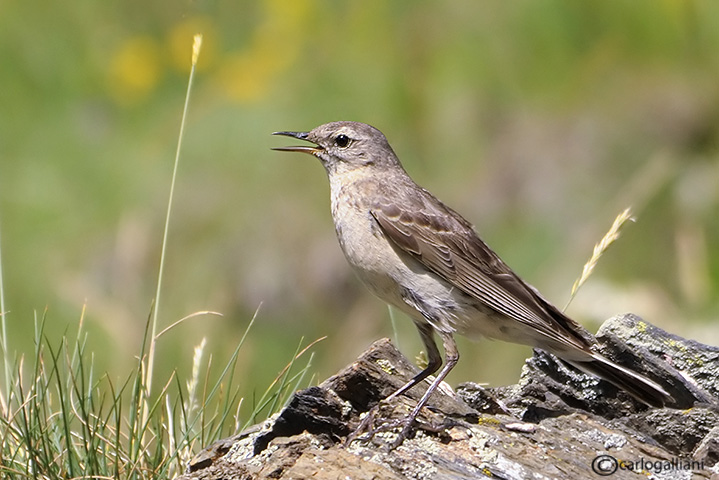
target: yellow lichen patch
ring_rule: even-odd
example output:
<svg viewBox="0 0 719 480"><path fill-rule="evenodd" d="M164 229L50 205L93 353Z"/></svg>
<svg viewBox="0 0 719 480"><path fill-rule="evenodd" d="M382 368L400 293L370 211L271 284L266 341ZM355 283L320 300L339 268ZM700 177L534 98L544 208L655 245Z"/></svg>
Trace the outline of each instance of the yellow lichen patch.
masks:
<svg viewBox="0 0 719 480"><path fill-rule="evenodd" d="M501 424L501 422L495 418L489 417L480 416L477 421L477 425L497 426Z"/></svg>
<svg viewBox="0 0 719 480"><path fill-rule="evenodd" d="M687 348L683 343L670 338L669 338L664 341L664 344L672 348L680 351L685 352Z"/></svg>
<svg viewBox="0 0 719 480"><path fill-rule="evenodd" d="M388 360L384 359L379 359L376 363L384 372L390 375L393 375L397 373L397 371L393 365Z"/></svg>

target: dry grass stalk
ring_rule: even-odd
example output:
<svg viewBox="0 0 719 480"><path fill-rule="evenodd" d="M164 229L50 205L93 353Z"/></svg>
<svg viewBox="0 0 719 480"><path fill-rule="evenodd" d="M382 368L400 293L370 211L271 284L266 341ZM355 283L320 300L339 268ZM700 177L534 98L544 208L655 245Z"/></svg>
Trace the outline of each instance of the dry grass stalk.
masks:
<svg viewBox="0 0 719 480"><path fill-rule="evenodd" d="M570 298L564 308L565 311L574 298L577 292L591 275L601 256L605 253L609 246L619 238L621 228L628 221L634 221L630 208L625 208L615 219L609 230L604 236L599 243L595 245L591 258L585 264L581 275L574 283L572 287Z"/></svg>

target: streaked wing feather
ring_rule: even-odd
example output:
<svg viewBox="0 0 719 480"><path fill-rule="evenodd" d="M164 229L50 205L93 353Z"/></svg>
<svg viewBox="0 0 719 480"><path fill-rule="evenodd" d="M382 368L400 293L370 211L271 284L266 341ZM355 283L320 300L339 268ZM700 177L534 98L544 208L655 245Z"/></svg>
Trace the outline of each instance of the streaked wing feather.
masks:
<svg viewBox="0 0 719 480"><path fill-rule="evenodd" d="M377 203L371 212L386 236L401 249L411 255L429 269L466 293L476 298L499 313L530 326L554 341L583 349L587 346L582 327L563 315L540 296L537 291L523 281L493 252L478 237L470 225L451 209L436 201L423 203L425 208L414 211L403 210L394 205Z"/></svg>

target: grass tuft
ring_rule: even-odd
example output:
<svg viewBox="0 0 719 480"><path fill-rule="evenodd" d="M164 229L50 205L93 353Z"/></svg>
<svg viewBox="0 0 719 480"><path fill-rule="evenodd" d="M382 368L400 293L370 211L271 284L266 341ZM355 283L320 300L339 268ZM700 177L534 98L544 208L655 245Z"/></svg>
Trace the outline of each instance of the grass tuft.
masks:
<svg viewBox="0 0 719 480"><path fill-rule="evenodd" d="M206 340L202 340L193 353L191 377L184 382L173 372L154 397L145 397L145 363L140 361L128 377L118 382L106 374L98 375L93 369L94 354L87 350L88 339L80 323L74 335L66 334L55 343L45 335L46 311L36 323L36 347L28 366L25 357L19 357L11 367L10 390L5 393L8 407L0 419L0 478L27 478L56 479L75 478L164 479L173 477L184 471L194 452L217 439L235 434L248 423L240 420L241 401L234 379L238 354L254 322L254 316L232 356L218 374L214 372L212 355L206 356ZM306 375L312 363L312 356L297 373L292 368L321 338L304 347L300 344L288 364L278 375L247 417L249 422L257 422L263 410L269 416L283 406L292 392L306 384Z"/></svg>
<svg viewBox="0 0 719 480"><path fill-rule="evenodd" d="M83 306L75 335L66 333L55 342L45 335L46 310L40 318L35 314L35 350L28 361L23 354L11 360L7 350L6 319L2 281L2 262L0 256L0 312L2 323L0 344L5 375L4 386L0 385L0 479L55 479L80 478L144 480L171 478L184 471L195 450L219 438L237 433L243 426L240 413L243 402L234 379L239 353L257 316L259 307L250 321L238 345L219 373L215 372L213 356L205 356L207 343L205 338L195 347L190 378L184 381L174 371L158 391L153 391L153 367L157 343L163 335L187 320L202 315L220 315L214 312L196 312L177 321L158 332L159 307L171 210L190 90L201 43L201 36L196 36L193 50L192 67L181 125L169 196L155 299L150 309L135 369L120 381L94 371L94 354L88 350L88 338L83 329L85 310ZM271 415L285 404L291 392L303 383L312 361L312 354L306 365L297 372L293 372L294 364L321 339L302 347L301 341L288 364L278 375L256 404L248 418L254 423L262 413Z"/></svg>

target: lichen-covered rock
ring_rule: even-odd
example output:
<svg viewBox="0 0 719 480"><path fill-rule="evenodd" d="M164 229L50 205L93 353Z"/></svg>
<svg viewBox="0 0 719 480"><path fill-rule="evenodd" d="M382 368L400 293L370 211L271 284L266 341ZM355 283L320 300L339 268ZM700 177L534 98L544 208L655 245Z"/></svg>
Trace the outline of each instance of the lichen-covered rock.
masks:
<svg viewBox="0 0 719 480"><path fill-rule="evenodd" d="M230 480L283 479L438 479L451 480L485 478L587 478L610 475L612 479L637 478L637 473L657 478L686 479L719 477L719 349L672 336L630 314L607 321L598 334L603 354L660 382L674 397L677 408L648 408L604 381L577 371L547 353L537 351L527 362L518 385L487 390L475 384L462 384L454 394L449 387L437 389L418 419L416 434L394 449L390 448L398 432L390 427L406 416L428 385L422 384L389 404L380 401L401 386L418 371L386 340L378 341L349 366L320 385L296 393L285 409L262 424L207 448L193 459L182 479ZM346 445L347 436L370 409L374 414L373 431Z"/></svg>

